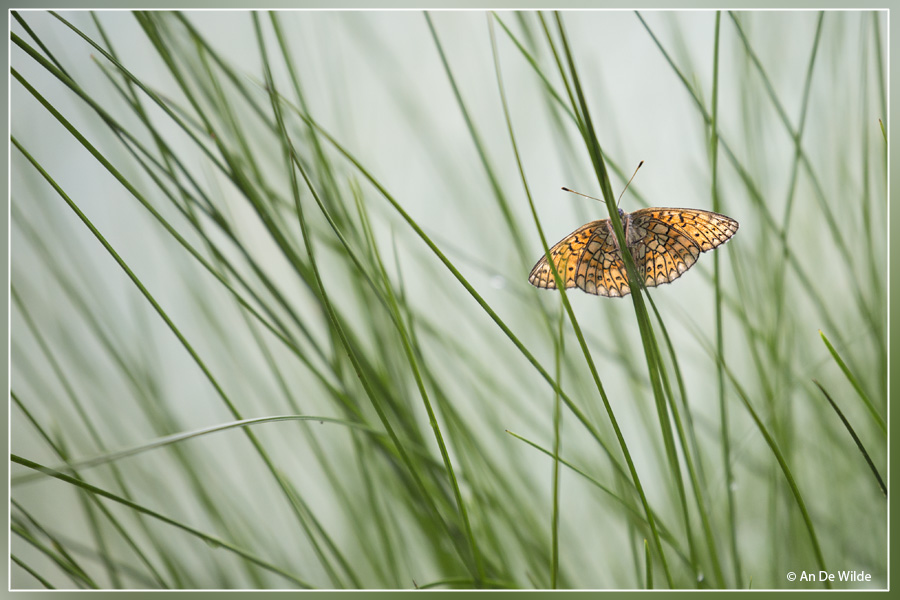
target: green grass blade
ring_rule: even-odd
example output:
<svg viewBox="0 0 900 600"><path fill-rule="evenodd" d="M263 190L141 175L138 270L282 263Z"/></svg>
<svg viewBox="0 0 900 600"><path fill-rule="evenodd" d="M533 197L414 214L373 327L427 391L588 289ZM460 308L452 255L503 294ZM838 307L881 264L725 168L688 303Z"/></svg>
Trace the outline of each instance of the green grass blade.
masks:
<svg viewBox="0 0 900 600"><path fill-rule="evenodd" d="M865 392L857 379L848 367L840 355L825 335L823 331L819 330L819 334L831 355L865 405L873 419L878 425L881 430L886 434L886 424L883 418Z"/></svg>
<svg viewBox="0 0 900 600"><path fill-rule="evenodd" d="M111 463L143 453L214 433L227 431L233 429L263 424L296 421L324 424L331 423L354 429L362 430L374 435L384 435L383 433L368 426L355 422L323 416L297 415L280 415L266 417L252 418L211 426L196 430L174 434L124 449L108 452L93 457L68 461L63 465L50 467L54 470L62 472L88 469L102 465ZM26 473L10 478L13 486L30 482L44 477L41 473Z"/></svg>
<svg viewBox="0 0 900 600"><path fill-rule="evenodd" d="M58 567L72 582L77 588L84 589L99 589L99 586L85 574L75 569L69 564L61 558L54 548L49 547L34 537L25 528L14 522L10 525L10 532L25 541L36 551L44 556Z"/></svg>
<svg viewBox="0 0 900 600"><path fill-rule="evenodd" d="M552 475L552 487L553 505L551 519L551 588L556 590L558 582L559 560L559 530L561 486L560 481L560 464L562 417L560 395L555 392L553 411L553 453L554 459ZM564 314L560 311L558 331L558 340L554 347L555 361L555 374L557 381L561 381L561 364L564 351L564 336L563 332Z"/></svg>
<svg viewBox="0 0 900 600"><path fill-rule="evenodd" d="M812 521L795 480L782 454L775 441L750 403L748 398L732 375L728 372L730 378L744 404L770 448L788 484L801 513L808 532L819 567L822 571L828 571L825 562ZM826 580L825 587L832 589L831 582Z"/></svg>
<svg viewBox="0 0 900 600"><path fill-rule="evenodd" d="M38 581L42 585L47 589L57 589L51 583L41 576L39 572L32 568L15 554L10 554L10 560L24 570Z"/></svg>
<svg viewBox="0 0 900 600"><path fill-rule="evenodd" d="M731 483L734 479L731 464L731 442L727 404L725 400L725 377L721 363L717 363L717 377L719 404L720 428L722 444L722 460L724 467L728 512L728 522L729 544L736 588L742 588L741 560L738 554L734 492ZM718 122L720 34L721 11L717 11L715 27L710 137L711 187L713 212L721 212L720 201L718 190ZM724 359L724 338L722 312L722 289L720 261L720 255L716 252L713 257L714 262L715 311L716 333L716 353Z"/></svg>
<svg viewBox="0 0 900 600"><path fill-rule="evenodd" d="M863 456L869 468L872 472L883 494L887 497L887 488L878 470L872 461L867 451L851 425L837 405L822 385L818 381L812 380L822 392L835 412L842 422Z"/></svg>

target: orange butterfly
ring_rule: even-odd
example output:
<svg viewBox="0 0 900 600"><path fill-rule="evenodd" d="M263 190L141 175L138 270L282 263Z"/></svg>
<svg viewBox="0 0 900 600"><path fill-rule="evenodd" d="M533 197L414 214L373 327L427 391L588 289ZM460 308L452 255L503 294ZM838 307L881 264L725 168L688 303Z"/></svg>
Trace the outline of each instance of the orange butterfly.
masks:
<svg viewBox="0 0 900 600"><path fill-rule="evenodd" d="M738 231L738 221L717 213L695 209L663 208L644 208L631 213L618 210L624 228L626 243L645 286L652 287L674 281L696 262L701 252L709 251L728 241ZM590 294L612 297L623 297L631 292L622 253L609 218L588 223L560 241L550 249L550 256L567 288L577 287ZM555 289L556 283L545 255L534 265L528 280L535 287Z"/></svg>

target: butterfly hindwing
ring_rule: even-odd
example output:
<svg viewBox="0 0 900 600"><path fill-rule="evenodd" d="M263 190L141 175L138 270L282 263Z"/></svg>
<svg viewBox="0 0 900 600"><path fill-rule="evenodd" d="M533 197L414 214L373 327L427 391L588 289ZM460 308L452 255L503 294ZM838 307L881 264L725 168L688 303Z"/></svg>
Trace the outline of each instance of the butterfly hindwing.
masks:
<svg viewBox="0 0 900 600"><path fill-rule="evenodd" d="M565 288L575 287L576 283L576 268L584 248L593 235L594 230L603 228L609 221L605 219L588 223L561 240L550 249L550 256L560 276L565 282ZM556 282L547 260L547 256L543 256L533 268L528 281L538 288L556 289Z"/></svg>
<svg viewBox="0 0 900 600"><path fill-rule="evenodd" d="M566 283L566 288L577 287L588 293L605 296L623 296L630 292L624 264L607 218L589 223L564 238L550 249L550 255L560 275ZM546 257L542 257L531 271L528 281L537 287L555 289L556 283Z"/></svg>
<svg viewBox="0 0 900 600"><path fill-rule="evenodd" d="M588 293L603 296L620 297L630 293L624 262L613 231L608 220L604 220L603 226L596 228L583 250L581 259L576 267L576 286Z"/></svg>

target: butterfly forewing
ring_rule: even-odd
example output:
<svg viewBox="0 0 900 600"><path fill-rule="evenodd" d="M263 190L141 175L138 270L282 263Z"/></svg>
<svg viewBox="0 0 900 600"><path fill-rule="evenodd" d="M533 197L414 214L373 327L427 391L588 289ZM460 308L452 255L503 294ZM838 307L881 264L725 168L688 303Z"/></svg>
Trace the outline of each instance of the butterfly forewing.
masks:
<svg viewBox="0 0 900 600"><path fill-rule="evenodd" d="M730 239L738 229L738 222L721 214L695 209L645 208L624 216L626 242L645 286L652 287L673 281L695 264L701 253L715 248ZM588 223L557 243L550 251L551 257L567 287L577 287L589 293L605 296L620 297L631 293L622 256L608 219ZM528 280L537 287L555 288L556 284L545 256L536 264Z"/></svg>
<svg viewBox="0 0 900 600"><path fill-rule="evenodd" d="M629 243L637 268L643 279L645 286L651 287L673 281L690 268L697 260L701 252L711 250L728 240L738 229L737 221L716 213L694 209L677 209L649 208L636 211L630 215L630 229L634 232Z"/></svg>

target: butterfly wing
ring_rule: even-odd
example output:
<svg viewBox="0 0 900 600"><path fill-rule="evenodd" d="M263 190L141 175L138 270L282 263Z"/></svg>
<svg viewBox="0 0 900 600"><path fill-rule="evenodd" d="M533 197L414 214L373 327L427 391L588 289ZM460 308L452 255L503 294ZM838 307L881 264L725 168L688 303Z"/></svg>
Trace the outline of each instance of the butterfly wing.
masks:
<svg viewBox="0 0 900 600"><path fill-rule="evenodd" d="M675 280L695 264L701 253L711 250L728 241L739 230L737 221L721 214L695 209L647 208L631 213L627 243L646 287L652 287Z"/></svg>
<svg viewBox="0 0 900 600"><path fill-rule="evenodd" d="M549 254L560 276L565 282L565 288L575 287L576 283L576 267L583 251L588 242L592 237L595 231L604 227L609 220L600 220L588 223L570 234L561 240L550 249ZM550 289L556 289L556 282L546 256L542 256L532 270L529 276L529 282L536 287Z"/></svg>
<svg viewBox="0 0 900 600"><path fill-rule="evenodd" d="M550 249L550 256L567 288L577 287L588 293L604 296L623 296L630 293L624 264L608 219L604 219L588 223L560 241ZM556 283L546 257L540 259L531 271L529 282L540 288L556 289Z"/></svg>

